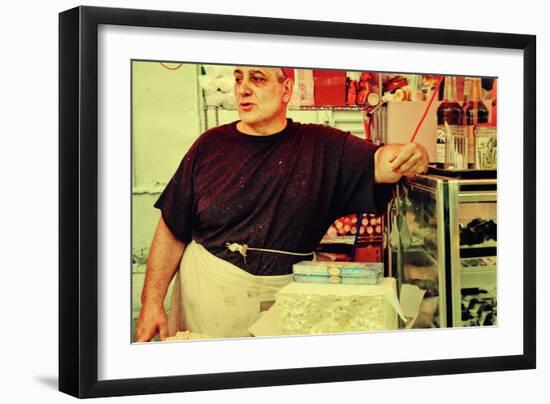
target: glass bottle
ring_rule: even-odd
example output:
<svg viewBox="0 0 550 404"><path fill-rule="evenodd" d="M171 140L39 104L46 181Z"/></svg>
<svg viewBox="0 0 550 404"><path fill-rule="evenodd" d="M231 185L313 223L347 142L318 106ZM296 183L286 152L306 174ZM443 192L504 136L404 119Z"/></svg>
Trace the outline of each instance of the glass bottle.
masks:
<svg viewBox="0 0 550 404"><path fill-rule="evenodd" d="M443 101L437 109L437 129L436 162L441 166L446 167L449 163L447 155L450 144L455 137L463 135L463 111L460 105L457 101L456 82L456 77L450 76L446 76L444 80L444 86Z"/></svg>
<svg viewBox="0 0 550 404"><path fill-rule="evenodd" d="M481 82L481 78L477 77L475 78L471 78L471 87L468 101L464 108L465 129L468 140L468 164L470 168L475 168L475 140L474 138L475 126L479 124L484 124L488 123L489 111L481 100L481 93L482 89Z"/></svg>

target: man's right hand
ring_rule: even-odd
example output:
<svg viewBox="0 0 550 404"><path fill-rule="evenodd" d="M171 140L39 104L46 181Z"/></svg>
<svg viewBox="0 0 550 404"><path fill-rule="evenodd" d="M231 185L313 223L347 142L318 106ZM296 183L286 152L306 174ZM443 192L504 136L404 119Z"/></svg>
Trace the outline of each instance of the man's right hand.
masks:
<svg viewBox="0 0 550 404"><path fill-rule="evenodd" d="M168 324L166 311L162 305L145 304L142 307L137 321L135 330L136 336L136 342L148 342L158 334L160 334L160 339L162 340L168 337Z"/></svg>
<svg viewBox="0 0 550 404"><path fill-rule="evenodd" d="M176 272L179 265L186 245L178 240L171 232L161 217L159 221L155 235L152 242L147 261L147 266L141 298L142 306L135 328L135 336L137 342L146 342L151 340L155 335L160 334L160 340L168 337L168 324L167 315L163 305L169 285Z"/></svg>

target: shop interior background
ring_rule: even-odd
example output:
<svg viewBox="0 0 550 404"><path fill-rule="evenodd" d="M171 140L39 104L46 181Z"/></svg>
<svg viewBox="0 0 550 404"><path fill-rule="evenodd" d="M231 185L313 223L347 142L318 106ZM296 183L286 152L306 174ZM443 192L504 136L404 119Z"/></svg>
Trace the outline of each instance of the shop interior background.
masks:
<svg viewBox="0 0 550 404"><path fill-rule="evenodd" d="M201 133L210 128L239 120L233 89L233 66L145 60L135 60L131 62L132 76L132 327L138 318L148 252L160 213L153 205L177 168L184 154ZM298 122L326 124L351 133L356 136L377 143L407 143L428 105L440 77L444 78L415 140L426 148L434 165L442 158L438 143L438 109L447 95L465 110L475 91L485 107L485 122L490 123L496 140L498 78L490 77L442 76L432 74L309 69L296 69L294 94L288 108L288 116ZM454 320L453 325L497 325L496 250L489 263L482 271L482 293L475 292L462 298L464 322ZM354 230L371 235L374 242L355 256L340 256L339 260L366 261L386 261L386 266L390 266L386 245L389 241L388 223L378 221L378 225L355 227L348 221L358 219L352 215L334 223L324 236L327 242L341 236L353 239L357 235ZM463 227L477 219L493 226L494 236L481 242L496 249L496 199L494 203L474 203L461 205L459 221ZM438 311L446 306L437 303L439 297L425 297L415 328L441 327ZM429 276L421 274L415 282L421 284L437 282L437 273ZM165 309L169 311L173 280L165 300ZM479 290L478 275L468 286ZM397 269L393 267L393 273L387 268L386 275L397 277ZM468 312L475 307L476 313L472 316ZM496 170L496 149L494 155L493 163ZM437 285L431 288L437 293ZM468 163L465 154L463 163Z"/></svg>
<svg viewBox="0 0 550 404"><path fill-rule="evenodd" d="M58 125L57 104L58 38L57 13L82 3L64 0L54 3L42 2L8 3L4 9L9 17L1 27L5 62L0 67L3 77L11 77L3 83L4 128L2 142L3 157L0 161L6 190L18 198L18 203L3 201L3 227L11 232L4 245L7 286L0 296L4 307L13 309L4 310L4 324L14 337L7 337L0 349L3 359L0 373L7 380L1 394L7 402L40 402L70 403L75 399L57 392L57 271L58 251L56 231L58 221L57 206L58 151L57 136ZM526 396L543 398L550 373L550 351L548 345L540 342L550 339L550 328L544 309L550 306L550 295L542 290L550 281L550 273L545 269L546 251L550 236L544 229L550 224L549 212L544 207L550 194L545 184L547 171L545 153L550 147L549 136L539 136L537 143L538 190L537 194L538 244L537 275L538 284L537 305L538 362L536 370L496 372L274 387L96 399L100 402L163 403L201 403L220 402L231 403L254 402L270 403L312 401L331 404L345 398L414 403L424 403L428 397L437 397L451 404L467 401L502 402L525 400ZM550 38L550 26L539 2L526 0L519 6L467 0L445 13L441 2L433 0L414 4L401 0L375 7L366 7L365 2L349 0L337 3L300 3L288 1L257 3L249 0L234 2L221 1L182 3L160 0L154 4L155 9L365 23L537 34L537 90L538 134L549 133L550 125L543 115L549 108L550 83L544 77L550 69ZM148 1L94 0L86 4L111 7L153 8ZM38 241L32 248L32 257L39 257L39 263L30 267L22 262L22 257L29 257L29 245L20 241L28 239L29 226L35 228ZM10 63L29 59L30 52L35 63ZM29 327L29 313L39 313L33 317L33 328ZM40 195L40 210L35 204ZM23 298L23 291L33 298Z"/></svg>

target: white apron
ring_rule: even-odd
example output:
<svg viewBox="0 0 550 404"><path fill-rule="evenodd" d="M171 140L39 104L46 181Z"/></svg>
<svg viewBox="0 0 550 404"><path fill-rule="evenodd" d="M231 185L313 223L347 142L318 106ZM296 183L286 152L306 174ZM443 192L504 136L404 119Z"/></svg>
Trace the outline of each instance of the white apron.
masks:
<svg viewBox="0 0 550 404"><path fill-rule="evenodd" d="M252 336L247 329L258 320L262 311L267 310L275 299L275 293L284 286L292 281L292 274L271 276L255 276L226 261L219 258L207 251L203 246L193 241L186 246L177 274L173 290L169 314L169 335L173 335L178 331L188 330L194 333L198 333L220 338Z"/></svg>

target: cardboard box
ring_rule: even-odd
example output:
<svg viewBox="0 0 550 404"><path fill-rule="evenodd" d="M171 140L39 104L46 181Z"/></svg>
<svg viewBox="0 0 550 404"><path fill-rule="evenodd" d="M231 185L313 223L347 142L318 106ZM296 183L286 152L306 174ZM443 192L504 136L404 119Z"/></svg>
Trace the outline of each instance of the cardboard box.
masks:
<svg viewBox="0 0 550 404"><path fill-rule="evenodd" d="M297 334L316 334L364 331L374 331L395 330L398 326L397 315L405 322L404 330L412 327L418 315L425 291L414 285L402 285L400 299L397 298L395 278L386 278L378 285L322 285L291 283L282 289L278 295L278 301L270 309L262 313L258 321L249 328L249 332L254 336L273 336ZM280 317L285 314L278 311L285 311L284 295L293 292L295 296L304 295L304 302L313 303L319 301L319 308L308 314L305 305L295 306L303 312L297 312L295 318L285 324ZM366 303L375 298L380 302L372 307L377 307L376 312L367 311L372 319L361 326L360 322L366 320L360 309L355 314L357 324L353 324L354 313L338 314L333 322L327 320L331 313L349 299L351 303L345 306L352 310L362 301ZM306 323L313 321L313 325L299 329L294 329L296 325L294 320L302 321ZM310 314L320 320L315 323L315 318L309 318ZM346 319L338 324L338 319Z"/></svg>
<svg viewBox="0 0 550 404"><path fill-rule="evenodd" d="M315 105L320 106L342 106L346 105L346 71L330 70L314 70L313 73L315 86L314 89Z"/></svg>

